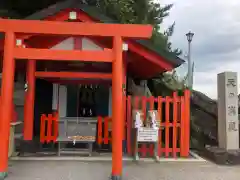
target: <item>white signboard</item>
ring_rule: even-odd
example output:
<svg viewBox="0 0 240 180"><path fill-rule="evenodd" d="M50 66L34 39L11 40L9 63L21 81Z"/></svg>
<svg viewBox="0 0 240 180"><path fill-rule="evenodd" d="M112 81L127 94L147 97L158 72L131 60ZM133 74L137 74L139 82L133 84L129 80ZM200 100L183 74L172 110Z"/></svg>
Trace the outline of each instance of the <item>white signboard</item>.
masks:
<svg viewBox="0 0 240 180"><path fill-rule="evenodd" d="M137 141L140 142L157 142L158 140L158 129L146 128L139 128L138 131Z"/></svg>

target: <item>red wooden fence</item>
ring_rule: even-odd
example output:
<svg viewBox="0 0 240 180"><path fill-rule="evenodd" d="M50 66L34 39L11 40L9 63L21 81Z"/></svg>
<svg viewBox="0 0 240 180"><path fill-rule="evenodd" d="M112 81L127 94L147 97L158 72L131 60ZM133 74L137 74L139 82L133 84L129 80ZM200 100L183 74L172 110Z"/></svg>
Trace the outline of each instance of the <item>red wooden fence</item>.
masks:
<svg viewBox="0 0 240 180"><path fill-rule="evenodd" d="M97 130L98 129L97 135L98 133L97 138L97 142L100 146L103 142L103 144L109 144L110 141L111 143L111 137L109 133L109 129L111 128L111 119L112 121L111 117L100 117L99 115L98 120Z"/></svg>
<svg viewBox="0 0 240 180"><path fill-rule="evenodd" d="M130 156L134 153L133 146L134 144L132 134L132 115L133 109L141 109L144 114L144 120L146 120L147 112L147 106L151 110L157 109L161 121L160 124L159 134L158 149L158 155L161 156L164 154L166 158L170 156L175 157L179 156L183 157L187 157L189 154L190 132L190 93L187 89L184 93L184 96L179 97L176 92L173 93L173 97L168 96L164 97L138 97L133 98L130 96L125 97L124 102L126 99L126 111L124 111L125 117L124 131L126 131L124 141L126 138L127 144L127 152ZM43 115L41 117L41 127L40 140L42 143L47 142L56 141L58 134L58 112L53 114ZM97 144L107 144L111 143L111 134L109 130L111 125L112 117L98 117L98 127ZM143 157L150 156L154 156L154 145L151 143L140 143L138 150L139 154Z"/></svg>
<svg viewBox="0 0 240 180"><path fill-rule="evenodd" d="M51 114L47 114L49 115L43 114L41 116L40 135L40 142L43 143L47 143L52 142L50 141L56 142L58 135L58 113L55 113Z"/></svg>
<svg viewBox="0 0 240 180"><path fill-rule="evenodd" d="M159 135L158 150L158 155L161 156L165 153L165 157L169 157L170 155L174 157L180 156L183 157L187 157L189 154L190 132L190 94L189 90L185 90L184 96L179 97L176 92L173 93L173 97L165 96L167 97L160 97L160 96L156 98L152 97L135 97L133 98L130 96L127 97L127 123L126 127L127 131L127 151L129 155L133 155L133 150L132 146L135 142L132 142L132 109L141 109L144 114L144 120L146 120L146 107L149 106L149 109L152 110L157 109L158 111L161 122L160 123ZM140 143L138 151L141 157L146 157L148 153L152 157L154 153L154 145L150 143Z"/></svg>
<svg viewBox="0 0 240 180"><path fill-rule="evenodd" d="M184 93L184 96L179 97L176 92L173 93L173 97L168 96L164 97L150 97L148 98L143 96L141 97L135 97L133 98L130 96L125 97L126 103L127 103L126 108L125 125L127 145L127 152L130 156L134 153L133 146L134 144L132 134L132 113L133 109L141 109L144 114L144 118L146 121L147 111L147 105L149 108L149 110L157 109L158 111L161 122L160 123L158 148L159 150L158 152L159 156L165 155L166 158L170 156L175 157L187 157L189 154L190 132L190 93L187 89ZM111 117L98 117L98 135L97 140L98 144L107 144L111 142L111 135L109 132L109 122L111 122ZM139 154L143 157L150 156L154 156L154 145L151 143L141 143L138 150Z"/></svg>

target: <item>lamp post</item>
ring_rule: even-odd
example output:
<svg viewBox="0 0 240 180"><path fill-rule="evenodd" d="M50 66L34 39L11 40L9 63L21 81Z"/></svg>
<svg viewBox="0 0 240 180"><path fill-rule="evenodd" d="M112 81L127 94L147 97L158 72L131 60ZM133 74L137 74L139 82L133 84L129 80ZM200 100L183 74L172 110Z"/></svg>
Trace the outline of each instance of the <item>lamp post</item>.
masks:
<svg viewBox="0 0 240 180"><path fill-rule="evenodd" d="M188 87L191 91L192 90L193 82L193 66L192 68L193 63L191 61L191 44L194 34L194 32L193 34L190 30L186 35L188 42Z"/></svg>

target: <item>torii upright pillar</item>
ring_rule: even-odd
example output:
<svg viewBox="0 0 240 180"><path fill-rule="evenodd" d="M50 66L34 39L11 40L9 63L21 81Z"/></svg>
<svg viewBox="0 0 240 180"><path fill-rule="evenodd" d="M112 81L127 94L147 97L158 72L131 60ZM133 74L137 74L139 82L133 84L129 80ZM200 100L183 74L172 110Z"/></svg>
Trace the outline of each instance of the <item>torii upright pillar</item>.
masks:
<svg viewBox="0 0 240 180"><path fill-rule="evenodd" d="M123 45L122 37L114 37L113 40L113 49L115 57L112 63L112 119L112 171L112 180L120 180L122 176L122 151L123 129L123 78L123 69L122 48L122 43Z"/></svg>
<svg viewBox="0 0 240 180"><path fill-rule="evenodd" d="M15 36L14 32L9 32L9 31L5 33L4 52L3 62L2 79L1 97L0 116L0 144L1 142L0 149L0 179L4 179L7 175L8 163L8 156L9 142L10 128L10 124L12 116L13 91L14 85L15 62L13 55L13 53L15 42Z"/></svg>
<svg viewBox="0 0 240 180"><path fill-rule="evenodd" d="M34 114L34 108L35 90L35 77L36 65L36 61L34 60L28 60L27 65L27 71L26 75L27 83L27 91L25 95L24 110L24 140L30 141L33 137L33 132Z"/></svg>

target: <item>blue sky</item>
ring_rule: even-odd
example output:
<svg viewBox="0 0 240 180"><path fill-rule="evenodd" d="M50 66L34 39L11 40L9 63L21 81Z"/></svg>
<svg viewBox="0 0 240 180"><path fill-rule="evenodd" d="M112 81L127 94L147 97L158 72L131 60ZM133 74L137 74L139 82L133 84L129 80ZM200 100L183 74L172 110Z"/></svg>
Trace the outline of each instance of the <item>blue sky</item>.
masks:
<svg viewBox="0 0 240 180"><path fill-rule="evenodd" d="M174 35L171 39L174 47L177 47L183 50L183 55L187 55L187 42L185 34L190 30L195 33L192 44L192 58L195 62L194 89L198 90L213 98L217 98L217 74L224 71L231 71L238 72L238 77L240 81L240 0L163 0L154 0L162 3L160 4L166 4L173 3L174 5L170 13L170 16L164 20L163 28L166 28L175 21L176 23ZM186 72L187 68L186 64L179 68L178 72L182 75Z"/></svg>

